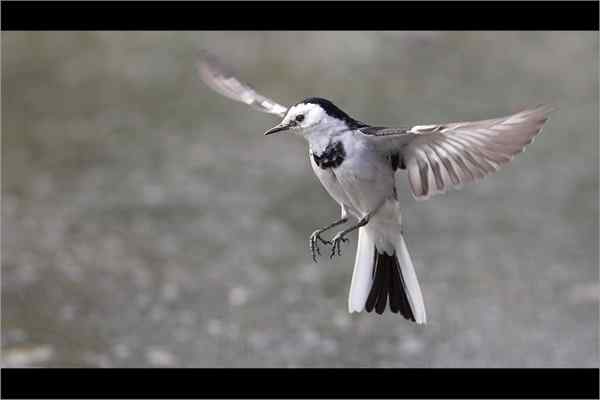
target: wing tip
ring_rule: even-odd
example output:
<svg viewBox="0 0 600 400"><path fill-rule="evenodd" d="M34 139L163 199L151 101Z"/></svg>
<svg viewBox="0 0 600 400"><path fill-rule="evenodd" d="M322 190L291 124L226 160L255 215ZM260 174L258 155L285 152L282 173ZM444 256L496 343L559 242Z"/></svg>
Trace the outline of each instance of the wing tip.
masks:
<svg viewBox="0 0 600 400"><path fill-rule="evenodd" d="M218 75L223 75L223 67L214 54L204 49L200 49L197 53L196 70L199 76L204 83L212 89L216 91L220 92L219 88L216 86L214 81Z"/></svg>
<svg viewBox="0 0 600 400"><path fill-rule="evenodd" d="M196 65L199 70L203 69L207 69L211 67L211 65L215 65L216 61L216 58L213 53L212 53L205 49L199 49L196 56L197 60Z"/></svg>
<svg viewBox="0 0 600 400"><path fill-rule="evenodd" d="M533 109L542 111L545 114L549 114L558 111L558 107L554 104L546 103L540 103Z"/></svg>
<svg viewBox="0 0 600 400"><path fill-rule="evenodd" d="M533 107L524 109L512 115L524 115L523 118L530 119L534 119L539 120L542 126L546 122L551 114L558 111L558 107L555 105L547 103L541 103Z"/></svg>
<svg viewBox="0 0 600 400"><path fill-rule="evenodd" d="M202 48L201 48L196 51L196 53L197 63L206 65L211 66L217 66L217 65L221 67L221 63L216 55L212 52L206 49Z"/></svg>
<svg viewBox="0 0 600 400"><path fill-rule="evenodd" d="M215 90L219 91L219 88L215 88L217 79L229 78L234 76L234 74L230 67L221 62L221 60L211 51L202 48L197 51L197 55L196 68L201 78L207 85Z"/></svg>

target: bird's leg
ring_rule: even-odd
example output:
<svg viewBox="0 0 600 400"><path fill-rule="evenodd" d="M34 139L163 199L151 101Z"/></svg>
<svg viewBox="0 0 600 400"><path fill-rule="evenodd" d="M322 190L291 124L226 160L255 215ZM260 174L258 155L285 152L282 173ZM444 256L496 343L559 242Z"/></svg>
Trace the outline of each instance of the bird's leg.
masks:
<svg viewBox="0 0 600 400"><path fill-rule="evenodd" d="M351 232L360 228L366 225L369 221L372 216L380 209L383 204L383 202L373 210L360 219L356 224L338 233L331 239L332 247L330 258L332 258L337 255L341 257L341 243L347 242L348 240L345 236Z"/></svg>
<svg viewBox="0 0 600 400"><path fill-rule="evenodd" d="M367 224L369 220L370 216L368 215L359 220L358 223L338 233L333 237L331 241L332 245L332 251L331 249L330 259L337 255L341 257L341 243L349 242L345 236L351 232Z"/></svg>
<svg viewBox="0 0 600 400"><path fill-rule="evenodd" d="M323 244L327 245L328 244L332 244L332 242L327 240L323 239L320 235L326 231L341 224L346 223L348 219L344 212L340 219L327 226L320 229L316 230L311 234L310 239L310 246L314 262L317 262L317 256L321 255L318 242L319 240Z"/></svg>

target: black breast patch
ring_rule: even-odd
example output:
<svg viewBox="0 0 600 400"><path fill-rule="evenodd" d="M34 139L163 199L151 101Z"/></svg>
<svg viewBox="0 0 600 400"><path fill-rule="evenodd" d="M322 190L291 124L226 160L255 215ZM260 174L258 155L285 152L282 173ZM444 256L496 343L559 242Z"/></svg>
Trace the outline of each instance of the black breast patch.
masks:
<svg viewBox="0 0 600 400"><path fill-rule="evenodd" d="M319 155L313 153L312 155L315 162L319 167L323 169L332 168L336 168L341 165L344 160L346 155L342 142L337 142L328 144L324 151Z"/></svg>

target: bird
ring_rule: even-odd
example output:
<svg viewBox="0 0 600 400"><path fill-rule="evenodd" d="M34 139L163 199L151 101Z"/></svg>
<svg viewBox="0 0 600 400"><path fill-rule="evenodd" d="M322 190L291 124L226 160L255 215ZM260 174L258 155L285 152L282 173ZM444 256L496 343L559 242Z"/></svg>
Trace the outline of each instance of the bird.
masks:
<svg viewBox="0 0 600 400"><path fill-rule="evenodd" d="M329 100L319 97L311 97L287 107L259 93L210 52L202 50L197 65L198 75L207 86L224 96L243 103L259 111L281 117L280 122L263 133L269 135L286 133L304 138L308 142L309 158L312 169L326 191L340 205L340 218L312 233L308 241L314 262L321 256L320 246L331 246L330 257L340 256L342 247L351 232L358 230L358 241L348 297L348 311L383 314L389 303L389 311L417 324L427 324L426 308L414 265L406 244L398 195L402 189L400 176L407 175L409 191L416 200L425 200L467 183L479 181L508 163L531 143L541 131L554 107L543 104L501 117L476 121L441 123L396 127L370 125L352 117ZM326 240L324 233L349 223L347 227Z"/></svg>

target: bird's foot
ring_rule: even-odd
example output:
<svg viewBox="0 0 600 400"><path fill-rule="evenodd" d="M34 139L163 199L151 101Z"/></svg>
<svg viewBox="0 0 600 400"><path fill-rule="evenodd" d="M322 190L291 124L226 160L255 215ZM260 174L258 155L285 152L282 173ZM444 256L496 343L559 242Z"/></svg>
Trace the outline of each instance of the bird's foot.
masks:
<svg viewBox="0 0 600 400"><path fill-rule="evenodd" d="M332 248L330 256L330 258L332 258L337 255L337 256L341 256L341 243L345 243L349 241L348 240L343 233L337 233L333 238L331 242L332 244Z"/></svg>
<svg viewBox="0 0 600 400"><path fill-rule="evenodd" d="M319 235L324 231L320 230L316 230L311 234L310 239L310 247L312 255L313 261L317 263L317 257L322 255L321 254L319 247L319 241L323 244L328 245L333 243L329 241L324 239Z"/></svg>

